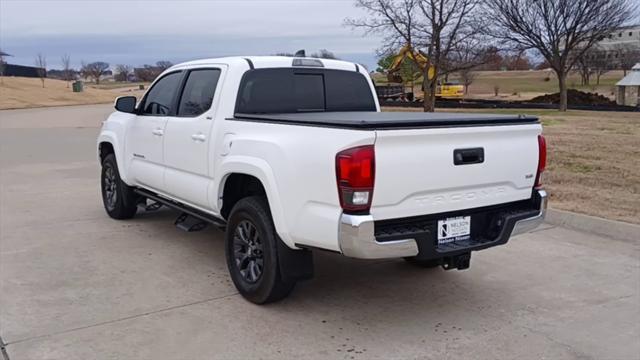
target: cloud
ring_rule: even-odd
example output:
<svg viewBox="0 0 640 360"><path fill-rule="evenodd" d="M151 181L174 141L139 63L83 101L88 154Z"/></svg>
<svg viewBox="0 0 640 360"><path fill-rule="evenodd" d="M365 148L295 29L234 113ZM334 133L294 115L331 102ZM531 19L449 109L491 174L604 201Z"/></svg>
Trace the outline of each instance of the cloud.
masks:
<svg viewBox="0 0 640 360"><path fill-rule="evenodd" d="M374 60L375 49L380 42L375 38L366 38L342 25L344 17L361 15L350 0L292 1L279 0L227 1L4 1L0 1L0 47L14 55L13 61L30 63L37 52L44 52L51 60L52 65L63 53L69 53L75 62L101 60L117 63L141 64L166 59L176 62L201 57L247 54L271 54L284 51L291 52L304 48L310 53L324 47L344 57L353 54L356 58Z"/></svg>

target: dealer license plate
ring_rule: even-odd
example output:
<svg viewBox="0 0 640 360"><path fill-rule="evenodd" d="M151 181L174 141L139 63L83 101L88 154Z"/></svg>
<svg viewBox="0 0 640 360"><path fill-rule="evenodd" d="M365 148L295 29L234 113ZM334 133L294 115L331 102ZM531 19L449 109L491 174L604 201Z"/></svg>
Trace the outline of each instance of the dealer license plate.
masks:
<svg viewBox="0 0 640 360"><path fill-rule="evenodd" d="M438 221L438 245L453 242L466 240L470 238L470 230L471 220L470 216L466 216L462 217L457 217L444 219Z"/></svg>

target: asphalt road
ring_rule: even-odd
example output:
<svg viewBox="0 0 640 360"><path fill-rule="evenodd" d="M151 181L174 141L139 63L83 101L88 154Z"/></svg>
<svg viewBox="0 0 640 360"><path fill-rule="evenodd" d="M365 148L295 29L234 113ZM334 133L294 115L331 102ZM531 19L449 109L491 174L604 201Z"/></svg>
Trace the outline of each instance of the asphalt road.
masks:
<svg viewBox="0 0 640 360"><path fill-rule="evenodd" d="M288 300L262 307L251 304L238 295L228 276L223 253L222 233L213 229L187 234L172 226L176 213L167 210L142 214L129 222L109 220L101 205L94 141L101 121L111 110L109 105L0 111L0 334L9 359L205 359L220 358L457 359L640 359L640 243L618 241L544 224L534 233L512 239L508 245L473 254L469 271L419 270L399 260L358 261L316 251L316 279L300 284Z"/></svg>

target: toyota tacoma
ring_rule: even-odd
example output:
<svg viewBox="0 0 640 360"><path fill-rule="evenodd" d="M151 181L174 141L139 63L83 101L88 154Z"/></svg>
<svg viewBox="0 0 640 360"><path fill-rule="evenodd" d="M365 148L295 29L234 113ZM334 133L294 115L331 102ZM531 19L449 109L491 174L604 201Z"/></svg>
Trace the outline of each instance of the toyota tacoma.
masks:
<svg viewBox="0 0 640 360"><path fill-rule="evenodd" d="M163 205L180 211L176 226L191 232L212 224L226 231L224 245L229 273L239 292L249 301L260 304L280 300L290 293L297 281L313 277L312 251L324 250L362 259L403 258L417 266L468 269L472 252L504 244L513 236L533 229L544 219L547 197L540 181L546 164L546 147L539 119L529 116L450 113L380 112L374 86L365 68L349 62L301 57L231 57L187 62L169 68L158 77L139 101L130 95L116 99L115 111L103 124L97 143L101 171L101 189L105 211L114 219L131 219L139 209L154 210Z"/></svg>

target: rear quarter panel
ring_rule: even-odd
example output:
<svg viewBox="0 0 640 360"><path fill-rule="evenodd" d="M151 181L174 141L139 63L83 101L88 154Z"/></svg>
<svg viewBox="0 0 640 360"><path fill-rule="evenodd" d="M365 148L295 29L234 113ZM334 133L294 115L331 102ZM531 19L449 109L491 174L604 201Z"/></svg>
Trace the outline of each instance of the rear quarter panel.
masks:
<svg viewBox="0 0 640 360"><path fill-rule="evenodd" d="M335 156L339 151L356 146L375 143L375 132L304 126L300 126L231 120L226 120L232 143L227 155L218 154L219 163L216 167L218 171L219 187L212 190L218 192L224 187L224 179L234 171L256 176L263 182L268 198L277 232L282 239L291 247L296 243L339 251L339 247L337 238L339 219L342 210L339 203L335 171ZM221 202L216 207L221 208Z"/></svg>

